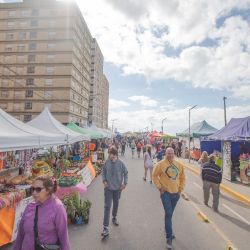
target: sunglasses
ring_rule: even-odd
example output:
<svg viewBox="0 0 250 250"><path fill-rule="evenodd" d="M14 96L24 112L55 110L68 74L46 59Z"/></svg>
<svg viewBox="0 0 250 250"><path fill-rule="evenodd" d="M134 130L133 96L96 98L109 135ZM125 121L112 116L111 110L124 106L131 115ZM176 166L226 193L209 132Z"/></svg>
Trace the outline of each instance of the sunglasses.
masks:
<svg viewBox="0 0 250 250"><path fill-rule="evenodd" d="M45 188L43 187L31 187L32 194L35 190L37 192L35 193L40 193L42 190L43 189Z"/></svg>

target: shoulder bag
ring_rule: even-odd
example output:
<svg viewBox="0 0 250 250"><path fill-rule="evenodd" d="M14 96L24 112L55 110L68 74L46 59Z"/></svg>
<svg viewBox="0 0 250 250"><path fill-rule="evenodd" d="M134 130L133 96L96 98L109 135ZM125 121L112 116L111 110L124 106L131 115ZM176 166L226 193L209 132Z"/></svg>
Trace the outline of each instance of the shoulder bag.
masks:
<svg viewBox="0 0 250 250"><path fill-rule="evenodd" d="M59 244L49 245L40 243L40 241L38 235L38 211L39 205L37 205L36 208L35 216L34 221L34 228L35 244L35 250L58 250L60 249L60 245Z"/></svg>

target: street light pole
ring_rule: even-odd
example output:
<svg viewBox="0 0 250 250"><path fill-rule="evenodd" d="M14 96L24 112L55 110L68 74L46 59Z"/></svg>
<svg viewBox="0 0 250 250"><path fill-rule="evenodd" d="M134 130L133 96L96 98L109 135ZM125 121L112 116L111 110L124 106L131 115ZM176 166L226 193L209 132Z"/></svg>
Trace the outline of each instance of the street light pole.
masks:
<svg viewBox="0 0 250 250"><path fill-rule="evenodd" d="M113 129L114 121L115 121L118 119L113 119L111 120L112 124L112 131L113 133Z"/></svg>
<svg viewBox="0 0 250 250"><path fill-rule="evenodd" d="M163 126L164 122L167 118L168 117L164 118L162 121L162 124L161 129L163 135Z"/></svg>
<svg viewBox="0 0 250 250"><path fill-rule="evenodd" d="M191 137L190 124L190 120L191 110L195 108L197 105L195 105L189 109L189 164L190 162L190 143Z"/></svg>
<svg viewBox="0 0 250 250"><path fill-rule="evenodd" d="M227 97L223 97L224 107L224 117L225 127L227 125L226 112L226 101Z"/></svg>

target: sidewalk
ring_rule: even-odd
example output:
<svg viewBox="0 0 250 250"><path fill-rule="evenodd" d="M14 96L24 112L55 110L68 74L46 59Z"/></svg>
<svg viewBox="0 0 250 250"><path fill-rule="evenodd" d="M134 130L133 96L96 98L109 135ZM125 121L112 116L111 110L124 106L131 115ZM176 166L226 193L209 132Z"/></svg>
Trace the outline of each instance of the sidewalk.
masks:
<svg viewBox="0 0 250 250"><path fill-rule="evenodd" d="M244 185L239 182L232 182L227 180L223 178L222 181L221 188L228 193L233 196L249 204L250 206L250 186ZM189 159L177 158L177 160L183 163L189 170L198 175L200 174L200 166L198 163L198 162L192 160L191 159L190 164L188 160Z"/></svg>

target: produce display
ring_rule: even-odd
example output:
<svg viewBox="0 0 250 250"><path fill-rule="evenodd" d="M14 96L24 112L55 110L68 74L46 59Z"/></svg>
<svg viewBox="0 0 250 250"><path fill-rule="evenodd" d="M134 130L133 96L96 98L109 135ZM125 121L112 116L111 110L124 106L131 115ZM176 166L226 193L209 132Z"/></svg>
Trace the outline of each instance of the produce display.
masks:
<svg viewBox="0 0 250 250"><path fill-rule="evenodd" d="M5 186L1 186L3 187L0 187L0 209L6 207L11 206L20 201L26 197L26 191L24 190L17 190L17 189Z"/></svg>
<svg viewBox="0 0 250 250"><path fill-rule="evenodd" d="M35 161L33 164L32 169L32 173L33 177L37 177L43 175L50 175L52 176L53 174L50 167L47 162L43 161Z"/></svg>
<svg viewBox="0 0 250 250"><path fill-rule="evenodd" d="M82 176L76 174L64 173L63 173L59 179L59 186L64 187L74 186L81 182L82 180Z"/></svg>

